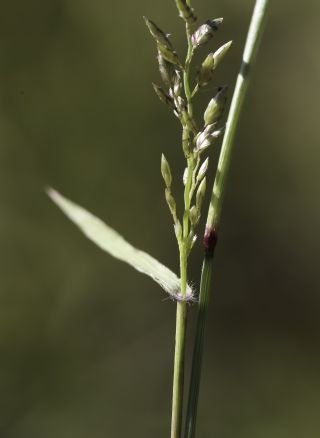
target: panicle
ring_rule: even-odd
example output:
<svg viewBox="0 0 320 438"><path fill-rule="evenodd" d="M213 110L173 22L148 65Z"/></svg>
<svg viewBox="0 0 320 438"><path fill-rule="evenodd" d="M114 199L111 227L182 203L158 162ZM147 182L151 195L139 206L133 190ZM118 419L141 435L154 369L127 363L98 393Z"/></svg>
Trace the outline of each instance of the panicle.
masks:
<svg viewBox="0 0 320 438"><path fill-rule="evenodd" d="M180 17L185 21L186 25L188 45L188 52L184 67L182 64L168 34L161 29L151 20L144 17L145 22L157 46L157 56L162 85L152 84L158 98L171 109L182 125L182 147L187 163L183 176L183 184L185 185L184 202L185 207L182 224L178 219L176 202L171 189L172 181L172 176L169 164L164 155L161 156L161 171L165 184L165 198L173 218L175 234L181 251L183 247L188 257L191 250L196 240L195 229L199 222L201 215L201 210L206 190L206 176L209 164L208 156L202 163L201 155L222 134L222 128L218 128L218 123L223 113L226 100L227 87L219 87L216 94L210 101L204 113L204 126L199 133L192 109L192 100L201 87L206 86L211 80L215 70L233 43L230 41L222 45L219 49L208 54L198 70L194 89L190 91L189 69L195 50L210 41L222 22L222 18L209 20L200 26L191 35L191 25L197 20L194 11L190 4L190 0L175 0ZM189 219L187 228L185 219Z"/></svg>

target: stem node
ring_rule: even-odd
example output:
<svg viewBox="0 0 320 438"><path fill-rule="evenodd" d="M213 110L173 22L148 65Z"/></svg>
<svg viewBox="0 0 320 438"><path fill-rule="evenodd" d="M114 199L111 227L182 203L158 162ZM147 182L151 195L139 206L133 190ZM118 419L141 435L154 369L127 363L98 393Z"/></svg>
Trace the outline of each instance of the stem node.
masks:
<svg viewBox="0 0 320 438"><path fill-rule="evenodd" d="M217 244L218 236L218 235L217 231L215 227L209 227L207 226L205 230L203 241L204 250L205 256L206 259L210 259L213 257L215 248Z"/></svg>

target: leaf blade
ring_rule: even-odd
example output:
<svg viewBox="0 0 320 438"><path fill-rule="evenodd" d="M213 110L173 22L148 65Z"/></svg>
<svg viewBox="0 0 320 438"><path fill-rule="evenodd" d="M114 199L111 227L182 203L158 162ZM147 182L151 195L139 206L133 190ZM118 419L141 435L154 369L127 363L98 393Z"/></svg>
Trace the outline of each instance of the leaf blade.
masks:
<svg viewBox="0 0 320 438"><path fill-rule="evenodd" d="M61 195L60 193L49 187L47 194L51 199L74 224L82 231L85 236L103 250L115 258L128 264L138 271L150 277L155 281L168 293L174 298L181 300L180 289L180 279L172 271L157 260L145 252L134 247L128 242L117 232L87 210ZM189 301L193 299L193 293L192 289L188 284L185 300Z"/></svg>

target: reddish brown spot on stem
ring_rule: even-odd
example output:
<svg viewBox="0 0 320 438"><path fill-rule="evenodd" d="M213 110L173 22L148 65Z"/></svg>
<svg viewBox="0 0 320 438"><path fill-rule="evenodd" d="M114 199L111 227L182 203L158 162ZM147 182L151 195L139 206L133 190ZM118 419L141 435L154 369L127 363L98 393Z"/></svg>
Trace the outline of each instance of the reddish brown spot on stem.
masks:
<svg viewBox="0 0 320 438"><path fill-rule="evenodd" d="M217 230L213 227L206 227L203 242L205 254L206 259L207 258L212 258L214 254L214 252L217 242L218 235L217 234Z"/></svg>

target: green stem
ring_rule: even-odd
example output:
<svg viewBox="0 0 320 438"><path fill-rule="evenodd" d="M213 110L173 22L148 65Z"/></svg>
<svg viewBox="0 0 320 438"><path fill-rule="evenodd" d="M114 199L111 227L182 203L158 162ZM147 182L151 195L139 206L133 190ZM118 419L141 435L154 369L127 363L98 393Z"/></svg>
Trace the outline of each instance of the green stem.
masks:
<svg viewBox="0 0 320 438"><path fill-rule="evenodd" d="M200 298L198 308L197 323L192 362L191 380L190 382L188 403L187 412L185 438L194 437L195 433L196 418L199 393L199 386L201 371L203 352L203 343L205 324L205 320L206 312L209 300L209 292L212 270L209 262L205 260L202 267L200 291Z"/></svg>
<svg viewBox="0 0 320 438"><path fill-rule="evenodd" d="M259 47L267 17L267 9L269 5L269 0L256 0L255 6L245 46L243 57L232 100L227 122L211 199L208 213L204 243L206 248L206 253L203 264L201 278L199 302L199 310L197 318L197 324L193 355L189 395L186 421L185 438L194 438L195 434L196 421L202 358L203 354L203 343L206 312L208 307L210 283L213 264L213 253L216 240L216 233L219 228L223 198L225 190L225 185L230 164L233 143L237 125L247 90L251 74L252 67Z"/></svg>
<svg viewBox="0 0 320 438"><path fill-rule="evenodd" d="M173 386L172 407L171 434L171 438L180 438L182 427L182 414L183 400L184 378L184 365L185 349L186 327L186 319L187 313L186 302L180 301L182 302L177 302L176 321L175 347L174 368ZM187 259L184 244L181 242L180 249L180 263L181 285L181 292L182 296L185 296L187 283Z"/></svg>
<svg viewBox="0 0 320 438"><path fill-rule="evenodd" d="M180 438L182 431L182 415L184 388L184 367L187 311L186 302L182 301L177 303L176 322L175 346L173 384L172 407L171 432L171 438ZM181 297L185 297L187 285L187 242L189 230L189 213L191 200L190 195L194 165L193 157L188 157L188 174L184 194L183 236L179 245L180 257ZM188 50L183 74L184 88L188 106L188 112L191 117L193 110L191 100L191 93L189 81L189 69L193 54L193 49L191 39L191 28L187 23L186 28L188 43Z"/></svg>
<svg viewBox="0 0 320 438"><path fill-rule="evenodd" d="M184 363L185 349L186 327L186 319L187 313L186 302L177 302L176 324L174 369L173 386L172 407L171 438L180 438L181 434L182 426L183 388L184 390ZM186 293L187 281L187 256L186 247L189 228L189 220L190 198L189 194L192 180L192 168L191 159L188 162L188 175L185 190L185 210L183 220L183 236L179 246L180 254L181 295L184 299Z"/></svg>

